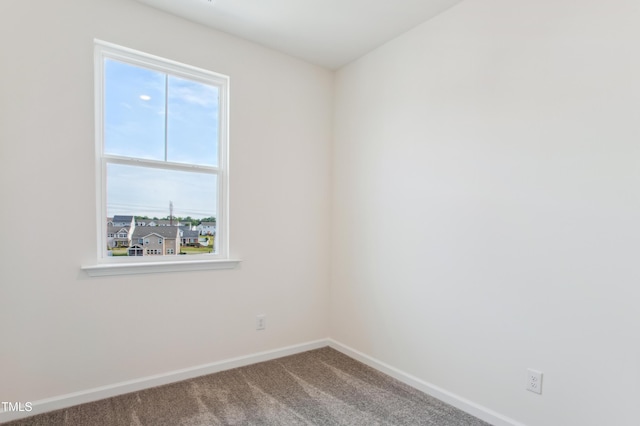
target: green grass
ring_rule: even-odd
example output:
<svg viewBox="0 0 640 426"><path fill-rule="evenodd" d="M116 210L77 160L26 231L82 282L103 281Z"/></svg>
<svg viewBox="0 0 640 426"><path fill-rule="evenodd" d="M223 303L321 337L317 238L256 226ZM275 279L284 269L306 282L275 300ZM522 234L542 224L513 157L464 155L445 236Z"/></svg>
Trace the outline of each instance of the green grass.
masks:
<svg viewBox="0 0 640 426"><path fill-rule="evenodd" d="M127 256L127 248L125 247L117 247L119 248L115 248L111 249L112 255L113 256Z"/></svg>
<svg viewBox="0 0 640 426"><path fill-rule="evenodd" d="M196 254L211 253L213 248L209 247L192 247L182 246L180 250L181 253L190 254Z"/></svg>

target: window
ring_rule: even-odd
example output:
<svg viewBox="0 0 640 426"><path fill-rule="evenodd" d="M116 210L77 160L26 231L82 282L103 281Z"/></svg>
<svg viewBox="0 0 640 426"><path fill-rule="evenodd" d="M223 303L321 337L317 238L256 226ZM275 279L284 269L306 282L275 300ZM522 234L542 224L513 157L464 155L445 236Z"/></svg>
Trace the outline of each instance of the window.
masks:
<svg viewBox="0 0 640 426"><path fill-rule="evenodd" d="M185 260L198 257L204 260L228 260L228 187L228 77L209 71L96 40L95 44L96 102L96 151L98 222L98 263L126 262L128 256L140 256L141 250L130 243L130 249L116 252L107 243L107 217L133 216L132 242L149 244L143 223L148 225L159 223L176 227L183 221L215 222L219 231L212 240L208 251L191 251L192 256L165 256L167 261ZM230 261L229 266L212 266L212 268L233 267L238 261ZM148 251L144 254L159 254L164 256L161 250ZM96 266L82 268L88 271L101 268ZM110 275L105 272L93 275Z"/></svg>

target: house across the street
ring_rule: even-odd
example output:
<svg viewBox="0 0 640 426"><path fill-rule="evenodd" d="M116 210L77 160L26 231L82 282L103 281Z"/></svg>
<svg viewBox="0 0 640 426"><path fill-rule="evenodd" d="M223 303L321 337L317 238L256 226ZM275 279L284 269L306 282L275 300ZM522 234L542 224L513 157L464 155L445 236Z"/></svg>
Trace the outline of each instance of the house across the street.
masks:
<svg viewBox="0 0 640 426"><path fill-rule="evenodd" d="M155 227L139 227L135 228L132 238L132 243L128 250L128 256L134 256L165 255L178 255L180 251L180 231L178 227L174 226L159 226Z"/></svg>

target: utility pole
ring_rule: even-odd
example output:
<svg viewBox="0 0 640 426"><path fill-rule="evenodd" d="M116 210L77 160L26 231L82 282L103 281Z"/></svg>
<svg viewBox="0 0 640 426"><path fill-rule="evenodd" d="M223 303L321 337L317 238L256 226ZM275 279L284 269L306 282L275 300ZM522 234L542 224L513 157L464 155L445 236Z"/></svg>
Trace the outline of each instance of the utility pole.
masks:
<svg viewBox="0 0 640 426"><path fill-rule="evenodd" d="M173 226L173 204L171 200L170 202L170 213L169 218L170 222L170 226Z"/></svg>

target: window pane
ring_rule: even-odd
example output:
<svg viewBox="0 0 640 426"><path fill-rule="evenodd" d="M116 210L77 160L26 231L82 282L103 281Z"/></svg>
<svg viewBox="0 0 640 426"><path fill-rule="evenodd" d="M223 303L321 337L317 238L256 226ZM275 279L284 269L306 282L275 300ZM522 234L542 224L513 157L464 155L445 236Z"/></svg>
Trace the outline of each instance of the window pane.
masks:
<svg viewBox="0 0 640 426"><path fill-rule="evenodd" d="M219 108L219 92L217 87L179 78L174 76L168 76L168 112L167 135L168 144L167 161L212 166L218 166Z"/></svg>
<svg viewBox="0 0 640 426"><path fill-rule="evenodd" d="M173 202L173 214L176 218L189 216L195 219L217 217L217 176L212 174L195 173L116 164L107 164L107 216L122 215L145 216L161 219L170 216L170 203Z"/></svg>
<svg viewBox="0 0 640 426"><path fill-rule="evenodd" d="M106 154L119 155L158 160L164 160L165 74L116 61L106 58L104 65L105 78L104 97L104 149Z"/></svg>

